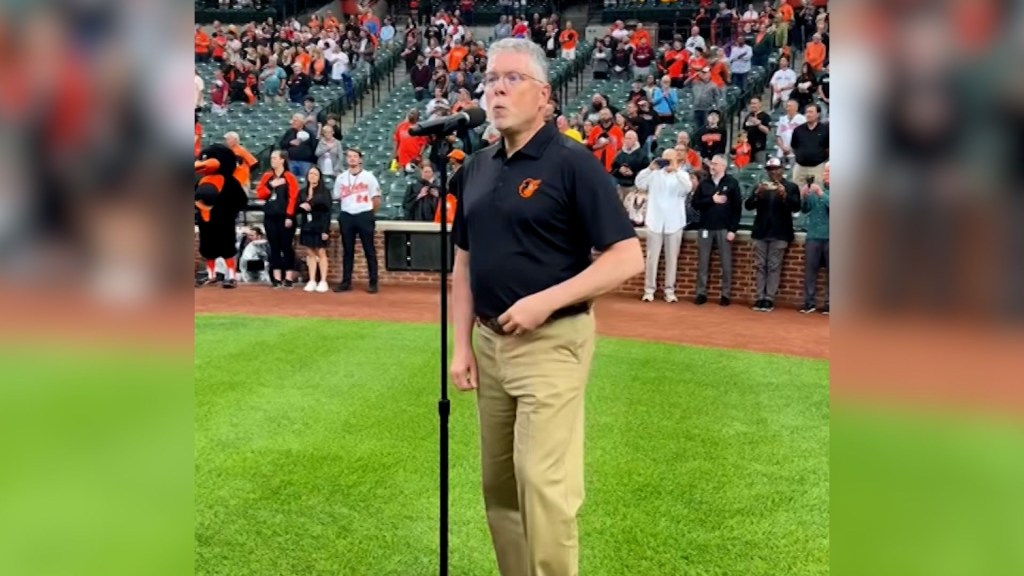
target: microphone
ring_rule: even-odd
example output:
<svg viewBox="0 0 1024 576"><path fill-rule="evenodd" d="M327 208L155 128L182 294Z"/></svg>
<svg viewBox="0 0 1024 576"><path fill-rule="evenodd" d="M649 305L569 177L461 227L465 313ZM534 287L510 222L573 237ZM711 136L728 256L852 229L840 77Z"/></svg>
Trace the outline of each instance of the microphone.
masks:
<svg viewBox="0 0 1024 576"><path fill-rule="evenodd" d="M408 130L409 134L413 136L446 135L461 128L470 129L477 127L486 122L486 113L482 109L475 107L453 115L441 117L420 122Z"/></svg>

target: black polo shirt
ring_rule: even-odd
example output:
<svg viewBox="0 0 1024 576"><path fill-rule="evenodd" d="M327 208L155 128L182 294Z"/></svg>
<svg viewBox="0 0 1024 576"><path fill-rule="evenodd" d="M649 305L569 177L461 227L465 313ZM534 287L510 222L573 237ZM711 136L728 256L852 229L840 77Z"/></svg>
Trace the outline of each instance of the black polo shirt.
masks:
<svg viewBox="0 0 1024 576"><path fill-rule="evenodd" d="M486 318L497 318L519 300L576 276L590 265L592 248L602 251L622 240L635 237L636 233L618 196L614 181L588 149L558 132L554 124L546 123L530 141L510 158L506 157L503 140L472 155L462 170L461 198L457 204L452 233L455 245L469 252L470 281L476 315Z"/></svg>
<svg viewBox="0 0 1024 576"><path fill-rule="evenodd" d="M805 123L798 126L794 130L791 139L791 145L796 163L801 166L813 167L821 164L829 159L829 132L827 123L818 122L813 130Z"/></svg>

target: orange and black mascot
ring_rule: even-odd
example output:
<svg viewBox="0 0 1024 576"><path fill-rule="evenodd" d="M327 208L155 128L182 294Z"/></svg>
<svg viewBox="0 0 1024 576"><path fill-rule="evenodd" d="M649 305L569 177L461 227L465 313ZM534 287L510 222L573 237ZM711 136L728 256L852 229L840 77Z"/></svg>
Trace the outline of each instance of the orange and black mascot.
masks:
<svg viewBox="0 0 1024 576"><path fill-rule="evenodd" d="M236 154L223 144L214 144L203 149L195 162L195 171L200 177L195 187L195 205L198 211L199 253L206 261L208 276L203 286L217 283L215 268L216 258L223 258L229 272L223 283L223 288L236 288L236 217L248 205L248 196L234 175L236 164Z"/></svg>

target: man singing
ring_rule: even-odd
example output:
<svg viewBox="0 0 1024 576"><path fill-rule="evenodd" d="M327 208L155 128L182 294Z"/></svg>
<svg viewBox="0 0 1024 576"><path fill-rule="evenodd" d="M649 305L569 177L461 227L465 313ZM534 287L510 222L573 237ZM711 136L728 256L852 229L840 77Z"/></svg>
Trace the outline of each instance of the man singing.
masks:
<svg viewBox="0 0 1024 576"><path fill-rule="evenodd" d="M453 275L454 352L450 368L455 386L461 390L477 390L484 500L491 534L501 576L576 576L578 572L577 512L583 501L583 433L584 397L595 341L594 299L643 271L645 265L640 243L616 193L615 183L592 153L558 132L555 124L544 122L544 111L551 95L545 53L529 39L498 40L489 50L484 83L489 117L502 139L472 156L463 169L463 193L457 204L452 236L456 246ZM592 260L593 248L601 254Z"/></svg>

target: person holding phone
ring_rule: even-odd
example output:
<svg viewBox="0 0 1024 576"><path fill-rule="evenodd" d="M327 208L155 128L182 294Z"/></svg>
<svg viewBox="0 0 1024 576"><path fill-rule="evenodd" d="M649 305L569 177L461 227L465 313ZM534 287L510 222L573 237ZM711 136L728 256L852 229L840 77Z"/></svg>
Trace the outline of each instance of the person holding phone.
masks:
<svg viewBox="0 0 1024 576"><path fill-rule="evenodd" d="M768 160L765 166L769 179L759 184L745 202L745 209L756 210L751 236L754 242L757 299L752 309L756 311L769 312L774 309L774 301L780 284L782 263L789 244L794 238L793 213L801 210L801 198L799 189L795 183L784 178L783 164L779 158L773 157Z"/></svg>
<svg viewBox="0 0 1024 576"><path fill-rule="evenodd" d="M299 194L299 185L297 179L289 169L287 151L280 149L272 151L270 159L271 169L263 175L256 190L257 198L264 201L264 224L270 249L269 259L272 287L277 287L292 288L294 281L294 267L295 253L294 244L295 228L294 224Z"/></svg>
<svg viewBox="0 0 1024 576"><path fill-rule="evenodd" d="M686 220L686 198L692 187L687 165L681 162L675 149L666 149L661 156L637 174L635 182L637 188L647 192L647 209L645 220L647 244L644 293L641 299L645 302L653 301L657 286L657 275L662 249L665 253L664 300L670 304L678 301L675 291L679 253Z"/></svg>
<svg viewBox="0 0 1024 576"><path fill-rule="evenodd" d="M804 306L800 309L800 313L809 314L819 310L816 306L817 279L820 268L825 268L825 283L824 304L820 311L823 315L829 315L829 228L830 206L829 177L829 164L825 161L823 182L817 184L813 175L809 175L800 189L801 199L801 212L809 215L805 245L805 295Z"/></svg>

